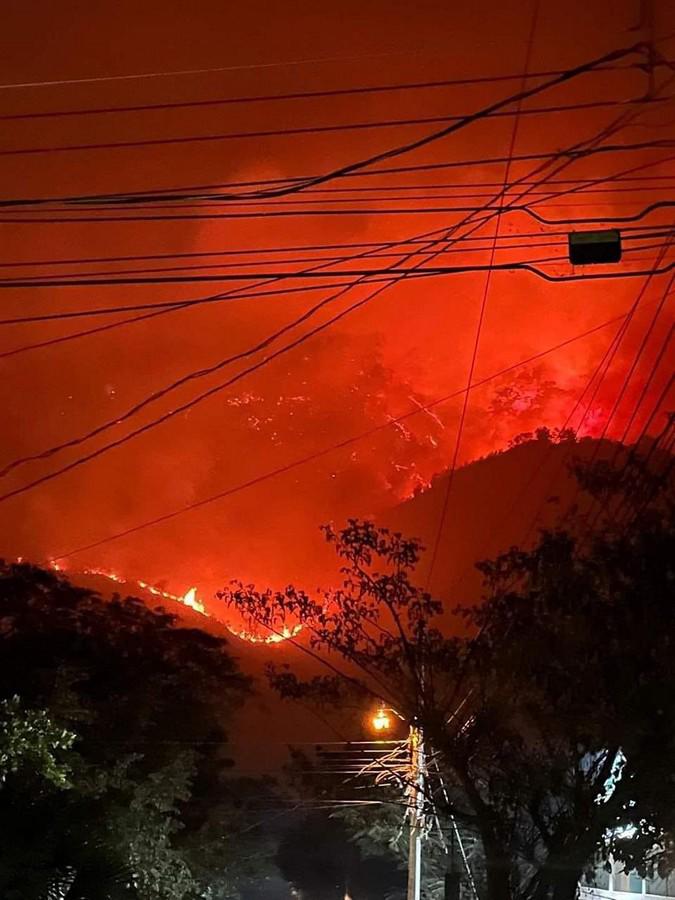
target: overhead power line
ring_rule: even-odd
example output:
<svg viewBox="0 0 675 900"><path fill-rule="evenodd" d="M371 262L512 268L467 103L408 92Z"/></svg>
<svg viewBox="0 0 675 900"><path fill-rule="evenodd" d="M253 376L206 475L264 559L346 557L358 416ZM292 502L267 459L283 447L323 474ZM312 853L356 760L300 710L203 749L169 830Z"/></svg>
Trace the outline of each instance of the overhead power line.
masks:
<svg viewBox="0 0 675 900"><path fill-rule="evenodd" d="M93 76L71 79L46 80L27 82L19 82L0 84L0 90L35 88L68 85L72 85L167 78L190 75L200 75L236 71L268 69L375 59L403 55L417 55L428 51L407 49L405 50L359 55L336 56L319 58L310 58L262 63L247 63L205 68L112 75Z"/></svg>
<svg viewBox="0 0 675 900"><path fill-rule="evenodd" d="M21 346L0 352L0 359L8 359L24 353L47 348L113 330L126 325L137 323L163 315L172 310L161 309L157 311L138 315L114 322L44 340Z"/></svg>
<svg viewBox="0 0 675 900"><path fill-rule="evenodd" d="M164 309L161 309L114 323L110 326L92 329L65 336L59 339L53 339L49 344L63 343L67 340L77 339L97 332L107 330L131 323L176 311L194 305L194 300L172 305ZM420 241L424 238L438 233L432 232L428 235L420 235L407 240L398 240L376 245L378 252L383 248L396 246L403 247ZM219 302L231 296L237 291L229 291L204 298L200 298L199 302ZM29 345L22 348L15 348L2 356L13 356L20 352L36 349L36 345ZM363 245L368 249L356 256L370 256L371 241ZM448 240L448 234L433 242L437 244ZM324 267L323 262L314 268L319 269ZM336 297L340 296L342 292L342 285L338 285L341 289ZM418 255L420 250L415 250L412 255ZM246 295L251 296L250 290L246 290ZM293 289L281 292L284 293L291 293ZM322 301L315 309L319 308L323 305Z"/></svg>
<svg viewBox="0 0 675 900"><path fill-rule="evenodd" d="M492 267L487 270L473 344L467 375L467 387L463 400L450 469L447 475L446 483L441 511L432 546L426 585L427 590L431 589L435 565L449 507L469 403L471 385L473 380L491 285ZM500 207L504 207L503 196L507 190L520 121L521 105L519 100L516 109L516 116L513 123L505 167ZM532 19L526 46L525 63L521 84L524 88L529 66L540 9L540 0L534 0ZM495 219L495 226L490 251L490 267L495 264L502 209L500 209Z"/></svg>
<svg viewBox="0 0 675 900"><path fill-rule="evenodd" d="M671 373L659 394L637 435L623 465L617 472L619 483L624 486L624 496L620 498L617 506L610 497L601 505L587 529L589 534L593 534L599 519L605 513L606 521L619 522L622 512L630 513L630 507L634 505L635 497L631 497L645 472L640 469L647 466L655 451L664 449L667 456L672 456L674 434L669 434L673 425L672 412L667 411L664 406L675 382L675 377L670 366L665 374ZM644 406L660 366L668 351L675 329L675 325L671 325L661 344L645 381L622 436L619 440L609 463L610 470L615 468L621 451L627 444L627 436L639 412L645 413ZM667 424L652 442L648 453L640 460L639 453L646 435L659 412L667 415ZM662 438L669 438L668 442L662 446Z"/></svg>
<svg viewBox="0 0 675 900"><path fill-rule="evenodd" d="M574 79L601 66L615 62L628 56L642 52L647 48L645 44L639 42L629 47L622 48L603 55L578 66L571 68L539 85L519 92L489 105L439 130L407 143L394 147L371 156L345 165L324 174L286 188L278 188L260 192L257 196L274 197L287 193L295 193L375 165L395 157L406 154L435 142L481 119L494 115L504 108ZM80 149L96 149L96 145L79 145ZM4 155L18 153L14 151L0 151ZM33 148L23 148L32 152L44 152ZM184 143L184 138L172 139ZM130 146L139 146L131 142L125 142Z"/></svg>
<svg viewBox="0 0 675 900"><path fill-rule="evenodd" d="M639 295L625 319L602 360L599 366L598 371L602 369L606 358L609 365L621 342L621 332L627 328L640 302L641 297L646 285L645 285ZM447 506L447 502L452 482L452 472L448 482L441 520L441 526L437 532L429 575L430 582L433 572L433 564L438 547L438 543L440 539L441 529ZM581 396L576 402L572 411L568 416L566 422L563 426L563 430L566 429L568 424L575 413L578 406L595 379L597 372L592 375L591 380L585 388ZM655 263L655 269L663 259L669 245L667 241L661 248L661 251ZM595 395L602 379L599 380L593 396L589 402L584 418L590 409ZM615 176L609 176L612 178L631 173L635 171L634 169L629 169ZM525 487L526 490L538 473L536 471ZM509 516L517 504L522 492L514 503L507 517ZM581 189L581 186L570 188L570 192ZM594 183L601 183L607 179L596 179ZM583 421L583 416L577 427L577 433L580 428ZM534 526L534 519L528 531Z"/></svg>
<svg viewBox="0 0 675 900"><path fill-rule="evenodd" d="M671 279L667 289L645 332L631 364L622 382L591 459L591 464L596 460L603 440L607 437L608 429L624 398L627 390L637 370L655 326L659 315L670 296L673 279ZM648 388L666 353L675 329L675 325L671 325L666 334L651 368L651 373L640 392L629 419L629 428L646 398ZM593 502L586 514L586 527L580 543L584 543L594 534L595 529L609 499L611 506L611 498L594 497ZM673 383L672 366L669 366L670 379L664 388L657 404L653 407L652 414L645 424L645 431L651 418L655 415L668 394ZM616 447L609 462L609 467L614 470L624 444L626 432ZM623 480L635 457L635 453L629 453L624 464L619 471L619 482ZM591 517L595 509L595 515Z"/></svg>
<svg viewBox="0 0 675 900"><path fill-rule="evenodd" d="M185 410L227 387L239 379L265 365L278 356L290 350L351 312L367 303L398 279L395 277L374 292L353 304L328 320L284 347L280 348L223 384L214 387L189 401L177 409L170 411L119 439L111 442L59 469L5 494L1 499L5 500L29 490L79 466L126 442L165 421L172 416ZM625 126L635 115L628 116L625 114L617 119L614 124L607 126L593 141L598 141ZM446 235L452 234L459 227L456 223L451 229L445 231ZM558 167L558 171L569 164L569 160ZM507 184L497 197L503 197ZM520 197L529 192L527 188ZM81 440L88 439L84 435ZM444 252L442 247L438 252ZM580 146L587 142L581 142Z"/></svg>
<svg viewBox="0 0 675 900"><path fill-rule="evenodd" d="M671 288L675 279L671 278L662 295L661 299L652 316L637 349L622 381L609 414L604 424L600 440L604 439L607 435L611 424L620 409L623 400L634 376L635 376L659 317L671 295ZM592 462L597 458L600 444L598 444L592 456ZM663 354L670 338L670 333L663 347ZM637 412L636 406L629 422L633 420ZM646 280L645 289L651 280L651 276ZM645 397L638 398L638 407ZM665 251L661 251L659 255L662 260ZM657 359L662 359L662 354Z"/></svg>
<svg viewBox="0 0 675 900"><path fill-rule="evenodd" d="M600 360L587 380L560 428L561 432L571 431L577 440L585 420L593 408L599 388L616 353L627 328L633 318L643 294L642 290L626 315L621 317L620 326L615 333ZM561 458L553 458L557 451L557 444L551 443L547 448L542 459L530 473L515 495L505 514L497 525L496 532L505 537L505 527L522 504L523 500L532 494L532 486L550 462L555 461L554 471L548 477L546 490L538 492L542 498L530 520L526 529L515 545L521 547L525 546L541 515L555 480L568 464L572 450L577 444L571 442L562 449ZM455 583L456 588L473 567L467 565ZM578 411L582 411L577 423L573 425ZM585 411L581 410L588 395L588 399L585 405Z"/></svg>
<svg viewBox="0 0 675 900"><path fill-rule="evenodd" d="M595 384L583 411L574 429L575 434L579 434L587 418L593 409L599 392L621 347L631 325L644 300L651 281L651 275L647 275L636 296L629 311L592 376L581 397L568 417L563 427L566 428L576 413L587 391ZM526 542L536 525L546 501L542 500L532 518L520 546ZM549 480L551 484L560 470L567 464L571 452L567 448ZM607 422L593 452L591 462L595 461L598 451L606 434ZM578 485L568 509L572 509L576 504L582 487ZM662 248L655 260L656 266L663 260L666 248ZM529 483L524 489L529 490ZM666 288L665 297L669 295ZM549 448L550 456L553 448Z"/></svg>
<svg viewBox="0 0 675 900"><path fill-rule="evenodd" d="M630 47L617 50L571 69L535 87L521 91L511 96L482 108L459 122L452 123L440 130L424 136L416 140L381 152L338 168L300 184L285 188L272 189L266 192L260 192L260 196L279 196L285 193L293 193L331 181L338 177L343 177L416 150L442 139L482 119L489 117L509 105L521 102L546 90L574 79L597 67L645 50L645 44L639 43Z"/></svg>
<svg viewBox="0 0 675 900"><path fill-rule="evenodd" d="M429 90L451 87L497 83L516 80L521 76L510 74L500 75L380 84L338 88L333 89L220 97L194 100L110 106L48 110L35 112L1 114L0 121L115 114L217 106L294 101L406 91ZM594 70L599 73L608 72L621 72L643 68L642 64L637 63L620 66L607 66ZM566 70L543 70L527 75L528 79L561 75Z"/></svg>
<svg viewBox="0 0 675 900"><path fill-rule="evenodd" d="M460 389L425 404L421 404L404 414L317 451L222 491L208 496L186 506L181 507L163 515L143 522L90 543L57 554L50 557L54 562L74 556L170 520L189 512L238 493L279 476L374 435L444 403L462 396L465 389ZM472 384L469 390L474 390L493 380L550 354L625 319L625 314L606 321L595 327L498 371Z"/></svg>
<svg viewBox="0 0 675 900"><path fill-rule="evenodd" d="M385 278L384 284L326 321L237 374L224 383L207 390L178 407L116 440L111 442L57 470L15 490L0 500L9 498L53 479L123 444L228 387L266 365L274 359L298 346L372 300L389 287L400 280L400 276ZM296 320L269 337L260 344L236 356L224 360L209 368L192 373L152 395L130 410L123 418L131 416L148 404L189 380L214 372L237 359L246 357L268 346L277 338L350 290L353 285L347 285L334 295L323 300ZM66 447L79 445L121 421L118 417L114 422L104 423L93 431L35 455L32 459L46 458ZM18 465L32 458L24 458L5 467L4 475ZM407 260L416 253L406 255Z"/></svg>
<svg viewBox="0 0 675 900"><path fill-rule="evenodd" d="M185 263L167 267L153 268L98 270L84 273L88 277L108 277L126 275L147 275L191 271L207 271L236 268L242 264L239 262L213 262L207 263L189 264ZM553 241L539 241L534 244L525 242L496 247L499 254L519 250L528 250L567 247L567 241L555 240ZM317 256L315 257L294 257L286 263L283 259L270 262L279 264L321 262L335 265L344 263L344 256ZM491 249L485 246L456 246L452 245L444 251L444 255L454 254L485 253ZM675 233L672 229L655 231L636 236L632 240L639 241L667 237ZM643 251L659 245L647 244L629 247L624 239L622 246L622 255ZM567 254L563 256L551 257L538 260L540 262L568 262ZM376 259L388 259L401 254L389 250L388 252L377 252ZM18 280L25 281L37 286L40 284L35 275L22 276ZM83 273L74 272L65 274L60 273L58 277L75 279L83 277ZM431 255L433 251L420 249L419 255ZM270 260L263 260L260 264L269 265ZM22 267L20 263L14 267Z"/></svg>
<svg viewBox="0 0 675 900"><path fill-rule="evenodd" d="M47 482L90 461L159 425L175 415L188 409L226 388L247 375L266 365L274 359L292 349L360 307L369 302L393 283L397 283L403 276L394 276L380 288L340 312L325 322L285 346L280 348L227 381L208 390L164 414L116 440L112 441L58 469L51 472L0 497L0 501L8 499ZM600 141L625 126L636 114L629 115L625 113L604 129L590 141L581 142L577 147ZM65 447L82 443L110 425L106 423L94 432L73 439L66 444L45 451L35 458L47 456ZM226 365L227 359L208 370L204 370L184 377L178 384L192 377L197 377ZM350 290L350 285L333 297L322 301L314 310L335 299ZM541 164L534 172L524 176L511 186L517 185L519 181L528 178L549 164ZM509 185L505 182L504 186L495 199L503 198ZM459 223L445 231L446 237L457 231ZM569 158L561 164L553 175L570 164ZM523 191L518 199L522 199L533 187L529 187ZM154 395L142 404L154 401ZM11 464L16 466L29 458ZM394 265L387 268L390 274ZM474 229L481 226L482 219ZM445 252L442 246L438 253ZM470 217L466 217L464 222L470 221ZM172 390L174 386L169 386L166 390ZM549 175L542 178L544 182Z"/></svg>
<svg viewBox="0 0 675 900"><path fill-rule="evenodd" d="M258 210L251 212L224 212L190 213L170 215L159 213L136 215L86 215L20 218L2 217L0 223L25 225L38 224L91 224L130 223L145 221L163 221L234 220L245 219L332 216L437 215L449 213L496 212L498 207L485 206L480 207L450 206L405 207L399 208L357 207L353 209L327 209ZM543 216L532 209L532 204L511 205L504 212L525 214L545 225L555 226L564 224L577 225L612 222L622 223L639 221L654 211L675 206L675 201L665 200L652 203L633 214L625 216L606 216L563 218L551 218Z"/></svg>
<svg viewBox="0 0 675 900"><path fill-rule="evenodd" d="M173 260L201 258L300 253L374 248L374 253L378 258L382 255L377 248L386 249L391 245L410 246L427 243L422 238L415 237L404 240L382 241L367 241L343 243L291 245L270 247L232 248L207 251L171 252L155 254L131 254L116 256L77 257L0 261L0 268L14 268L71 265L86 265L104 263L120 263L159 260ZM519 232L511 234L499 234L498 241L504 244L502 250L521 249L521 245L504 243L510 241L526 240L529 249L544 246L554 246L553 242L540 242L541 238L558 237L562 238L555 245L561 246L567 244L568 230L547 231ZM669 231L662 230L664 226L645 225L624 227L621 232L630 240L645 240L668 235ZM462 251L466 252L465 244L490 242L489 236L462 236ZM450 247L449 251L459 252L456 248Z"/></svg>
<svg viewBox="0 0 675 900"><path fill-rule="evenodd" d="M44 451L17 459L5 466L0 472L2 478L19 466L28 462L46 459L65 449L78 445L99 435L113 426L118 426L139 412L147 406L179 387L195 379L209 375L225 366L241 360L265 348L292 328L306 320L323 306L327 301L322 302L268 337L262 342L248 349L226 359L215 365L191 373L158 390L142 401L133 406L123 414L117 414L113 419L103 423L86 434L49 448Z"/></svg>
<svg viewBox="0 0 675 900"><path fill-rule="evenodd" d="M426 211L429 207L418 205L422 203L465 200L483 200L491 196L491 192L461 194L454 192L435 192L432 186L431 193L363 196L359 194L337 197L308 198L306 194L297 199L287 199L233 202L201 199L171 203L123 204L51 205L34 210L22 208L14 212L22 218L9 220L15 223L52 223L58 215L59 222L80 221L72 214L86 208L87 213L112 213L135 211L131 221L143 220L140 213L160 211L159 221L170 221L173 217L165 211L196 212L199 218L230 218L230 213L221 213L223 209L256 210L253 216L247 215L241 217L254 218L270 214L287 206L294 216L332 214L336 209L339 214L362 215L413 214ZM549 209L596 208L605 206L633 208L645 192L671 190L674 185L670 184L653 187L586 189L583 185L569 189L533 192L531 196L541 198L526 205L528 209L532 206L544 205ZM454 205L443 209L450 211L471 212L479 207ZM120 216L108 215L105 219L97 214L91 221L126 221ZM674 160L671 156L636 168L649 168ZM581 199L572 198L570 202L558 202L572 194L581 194ZM49 214L49 219L31 217L38 212ZM391 207L386 204L407 203L415 206ZM610 175L596 181L614 183ZM606 198L589 198L593 194L607 195ZM632 198L621 197L627 193L638 194ZM480 205L488 211L495 207Z"/></svg>
<svg viewBox="0 0 675 900"><path fill-rule="evenodd" d="M153 303L127 304L123 306L105 307L15 317L0 320L0 326L9 326L51 321L55 321L122 314L135 311L139 312L156 310L166 312L192 308L198 306L226 302L232 300L261 298L333 288L344 287L343 283L333 282L320 285L306 285L295 288L286 287L269 291L252 291L248 294L237 291L227 292L227 297L220 293L188 300L164 301Z"/></svg>
<svg viewBox="0 0 675 900"><path fill-rule="evenodd" d="M289 330L308 319L325 306L335 301L348 292L354 286L364 280L359 277L355 283L340 287L337 293L324 299L298 318L267 338L260 344L234 357L228 358L209 368L189 374L134 407L124 418L132 415L144 406L189 380L217 371L237 359L246 357L266 347ZM385 279L384 284L363 298L304 335L240 373L226 383L206 392L188 402L188 408L227 387L232 383L263 366L275 358L307 340L311 336L320 332L346 315L369 302L390 286L400 280L400 275ZM97 450L94 457L129 440L141 432L153 427L174 415L174 411L117 441ZM430 246L442 245L435 255L442 253L445 248L444 242L449 236L442 228L440 238L437 231L417 237L424 238L435 237ZM68 446L74 446L105 430L114 423L105 423L93 432L68 442ZM419 249L405 253L401 261L406 262L420 253ZM46 457L63 449L63 445L43 452L38 457ZM91 456L71 463L74 468L89 460ZM5 474L17 465L21 465L21 460L6 467ZM62 471L45 476L46 480L50 480ZM325 266L320 265L306 271L315 272ZM406 240L396 242L400 246L406 246ZM371 250L367 250L359 256L368 256ZM223 299L221 294L217 299Z"/></svg>
<svg viewBox="0 0 675 900"><path fill-rule="evenodd" d="M17 347L0 353L0 359L11 358L24 353L47 348L83 338L110 331L128 325L137 323L183 309L202 302L217 301L222 298L220 294L216 296L195 301L178 302L167 308L161 308L136 315L111 323L41 341L35 342ZM639 240L672 236L672 231L638 233L631 236L631 240ZM472 248L457 248L451 247L445 252L466 252ZM315 290L323 286L310 285L296 290L300 291ZM530 235L520 233L517 237L528 238L540 237L540 233L534 233ZM462 242L477 240L484 240L483 238L463 237ZM217 255L219 254L203 254L176 254L188 256ZM263 292L269 294L287 293L283 290ZM363 247L364 243L353 245L334 245L336 246ZM553 245L553 241L546 244L538 243L537 246L546 246ZM377 242L369 242L378 247L383 246ZM407 242L414 244L417 239L412 239ZM624 252L634 249L625 247ZM79 260L69 260L64 262L76 262ZM255 296L247 292L246 296ZM636 233L642 229L635 228ZM226 254L230 251L220 251ZM40 263L30 263L35 266ZM334 284L328 287L338 287ZM166 254L159 257L172 255ZM231 251L234 253L243 251ZM512 238L508 235L503 237ZM82 260L86 262L91 260Z"/></svg>
<svg viewBox="0 0 675 900"><path fill-rule="evenodd" d="M362 276L354 282L331 282L313 286L288 287L277 290L252 290L256 284L239 289L235 288L227 292L194 299L173 301L164 301L157 303L128 304L123 306L101 307L92 309L74 310L16 317L0 320L0 326L7 326L106 315L118 315L130 312L138 312L160 310L170 311L190 308L195 306L241 299L263 298L269 296L283 295L313 290L333 288L344 288L352 286L366 276ZM392 267L387 267L381 270L381 275L367 278L367 283L375 283L388 279L386 274ZM411 268L403 270L406 278L423 277ZM404 247L415 241L403 240L389 245ZM318 276L321 266L317 266L312 270L303 270L302 274L308 274L314 270ZM438 241L447 251L447 238ZM273 281L284 280L277 274L269 277ZM341 273L325 273L334 277L339 277ZM423 251L415 250L411 255L419 255Z"/></svg>
<svg viewBox="0 0 675 900"><path fill-rule="evenodd" d="M287 344L269 354L223 383L211 388L199 395L172 409L148 423L105 445L78 458L64 466L31 481L0 496L1 503L50 481L89 462L137 437L236 383L243 378L262 368L278 357L299 346L311 338L330 327L350 313L360 308L372 300L391 285L393 279L390 278L365 297L355 302L319 325ZM88 439L83 436L82 441ZM81 443L79 438L76 443Z"/></svg>
<svg viewBox="0 0 675 900"><path fill-rule="evenodd" d="M562 256L523 261L449 266L428 266L414 270L407 268L352 269L330 271L330 276L347 278L374 278L385 274L405 278L415 278L499 271L522 271L530 273L552 283L574 281L632 277L648 274L660 275L671 270L670 265L647 271L643 270L635 271L628 270L600 272L555 276L539 268L534 264L568 263L568 257ZM239 272L208 275L182 275L125 277L36 279L16 280L0 280L0 289L10 289L107 286L208 282L245 281L263 279L286 280L301 280L327 277L325 272L314 272L306 271ZM0 325L17 324L18 320L0 320ZM44 321L46 317L31 317L21 321ZM598 221L617 221L610 219Z"/></svg>
<svg viewBox="0 0 675 900"><path fill-rule="evenodd" d="M31 205L59 202L70 203L106 202L110 203L155 202L196 199L221 199L223 194L195 194L200 191L212 191L242 187L256 187L273 185L292 186L305 183L319 177L315 174L282 178L227 182L117 193L76 195L29 198L6 198L0 201L0 207ZM381 177L385 175L461 168L486 167L506 163L506 157L484 157L444 162L380 168L375 170L357 171L338 177L347 179ZM620 153L638 151L655 151L675 148L675 139L661 139L639 142L603 146L585 150L566 150L565 154L578 159L606 153ZM557 159L562 153L555 151L514 155L513 162ZM244 195L226 195L225 199L237 199ZM316 193L313 188L309 193Z"/></svg>
<svg viewBox="0 0 675 900"><path fill-rule="evenodd" d="M628 441L631 429L643 404L646 400L655 379L658 369L666 354L672 337L675 326L671 325L666 337L661 346L647 376L644 381L637 402L633 405L633 410L625 426L619 442L625 445ZM664 296L668 297L671 293L669 289L672 285L674 279L672 278Z"/></svg>
<svg viewBox="0 0 675 900"><path fill-rule="evenodd" d="M471 185L454 184L421 183L414 185L397 184L389 186L316 190L297 199L255 200L244 200L240 202L222 201L215 197L198 197L186 199L166 198L167 202L161 201L163 209L177 210L222 208L226 206L236 206L248 209L257 207L276 208L301 205L306 208L322 204L373 203L412 202L447 200L480 200L491 196L494 190L470 190ZM557 199L566 196L571 191L562 187L558 190L533 191L531 196L546 196L545 205L560 208L567 206L630 205L636 201L616 196L624 194L642 194L657 191L661 192L672 187L674 176L661 176L662 183L623 185L610 178L612 186L605 188L595 188L596 179L589 179L574 188L574 192L583 192L584 197L594 195L593 202L566 204L557 203ZM135 209L150 210L157 208L157 200L142 203L106 202L81 204L63 203L59 205L55 203L45 204L49 213L71 212L75 209L102 211ZM646 163L645 168L653 168L672 161L672 156ZM23 210L27 215L31 215L32 209ZM328 193L330 196L314 196ZM44 206L38 202L34 206Z"/></svg>
<svg viewBox="0 0 675 900"><path fill-rule="evenodd" d="M171 266L135 268L127 269L111 269L77 272L59 273L59 278L77 279L85 275L89 278L128 275L149 275L175 272L225 270L240 267L242 262L222 262L184 263ZM345 261L343 256L316 256L312 257L293 257L289 260L262 260L257 264L269 266L271 264L285 265L302 263L319 262L335 265L341 264ZM499 247L500 252L565 247L567 242L557 240L538 242L534 248L526 242ZM446 249L446 254L484 253L488 249L482 246L460 247L451 246ZM386 252L377 252L376 259L383 260L398 256L401 254L389 250ZM39 286L40 283L32 273L15 279ZM623 247L624 252L640 250L644 247ZM550 257L551 261L562 261L568 258L564 257ZM420 250L419 255L430 255L434 251ZM27 267L22 264L5 264L18 268ZM654 236L660 237L669 232L657 232ZM644 235L646 239L652 235Z"/></svg>
<svg viewBox="0 0 675 900"><path fill-rule="evenodd" d="M445 122L462 123L472 114L451 115L332 124L233 132L203 135L186 135L94 143L11 148L0 149L0 156L12 156L123 149L203 143L294 136L387 128L414 127ZM543 115L603 108L610 108L635 104L643 105L653 102L665 102L673 97L655 101L644 99L596 101L523 110L522 115ZM492 118L514 116L512 111L495 111L488 114Z"/></svg>
<svg viewBox="0 0 675 900"><path fill-rule="evenodd" d="M336 62L361 61L399 56L423 55L429 56L429 48L407 49L385 51L378 53L324 57L315 57L257 63L243 63L224 66L174 70L164 70L138 73L90 76L75 78L31 81L0 84L0 90L4 90L49 87L54 86L168 78L190 75L201 75L235 71L256 70L329 64ZM671 34L659 39L658 43L664 43L671 39ZM511 76L496 76L507 80L511 80ZM447 50L439 51L445 55Z"/></svg>

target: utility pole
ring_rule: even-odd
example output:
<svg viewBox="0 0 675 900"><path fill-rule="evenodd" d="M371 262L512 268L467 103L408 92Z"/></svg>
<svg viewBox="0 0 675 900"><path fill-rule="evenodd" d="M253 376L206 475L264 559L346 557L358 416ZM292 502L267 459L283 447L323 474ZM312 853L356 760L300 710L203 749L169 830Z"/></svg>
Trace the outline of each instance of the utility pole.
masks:
<svg viewBox="0 0 675 900"><path fill-rule="evenodd" d="M421 850L424 827L425 760L422 729L414 722L410 725L409 743L410 765L409 769L408 802L407 814L409 819L409 852L407 894L407 900L420 900L421 892Z"/></svg>
<svg viewBox="0 0 675 900"><path fill-rule="evenodd" d="M427 768L423 730L415 717L410 724L408 737L405 742L382 742L396 744L396 749L390 752L380 751L377 757L358 770L357 774L363 775L369 772L379 772L375 779L376 783L395 783L399 785L403 779L406 806L405 817L409 826L407 900L421 900L422 841L428 833L426 817ZM478 894L455 817L450 813L452 824L452 849L450 871L446 877L446 900L458 900L460 881L454 870L454 842L456 837L473 896L477 900ZM392 728L394 716L400 720L405 718L399 712L382 702L377 710L370 718L370 726L376 733L384 734ZM450 809L450 801L437 762L432 756L438 775L445 800ZM450 718L457 715L468 699L468 694ZM434 814L441 836L441 841L445 844L438 819Z"/></svg>

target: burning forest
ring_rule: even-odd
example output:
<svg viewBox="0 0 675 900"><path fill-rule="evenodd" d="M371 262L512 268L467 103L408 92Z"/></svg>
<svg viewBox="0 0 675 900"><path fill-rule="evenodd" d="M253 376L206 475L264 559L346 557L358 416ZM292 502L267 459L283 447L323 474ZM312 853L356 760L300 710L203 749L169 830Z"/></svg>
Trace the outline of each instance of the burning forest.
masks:
<svg viewBox="0 0 675 900"><path fill-rule="evenodd" d="M275 1L64 5L37 0L3 9L7 48L0 63L1 401L0 477L0 821L9 843L0 853L0 899L25 900L462 900L622 900L619 893L673 897L672 696L673 383L675 10L667 0L479 0L475 4Z"/></svg>

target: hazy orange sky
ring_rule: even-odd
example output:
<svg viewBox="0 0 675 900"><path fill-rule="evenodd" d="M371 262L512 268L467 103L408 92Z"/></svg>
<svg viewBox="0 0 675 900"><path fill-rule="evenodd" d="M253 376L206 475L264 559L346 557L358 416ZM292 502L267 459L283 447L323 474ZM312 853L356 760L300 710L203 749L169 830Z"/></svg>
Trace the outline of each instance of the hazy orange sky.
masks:
<svg viewBox="0 0 675 900"><path fill-rule="evenodd" d="M57 152L58 147L467 114L519 90L520 80L312 99L51 117L42 113L504 75L565 69L647 37L637 0L454 2L192 2L9 2L2 5L6 46L0 64L0 115L7 117L0 140L0 197L7 199L126 192L321 173L421 136L441 126L428 124L322 133ZM474 273L410 281L392 288L336 325L226 391L83 467L2 505L0 550L41 560L153 518L324 449L465 386L487 275ZM202 509L83 554L69 565L104 566L147 580L164 579L177 593L194 583L207 593L233 576L278 584L322 572L320 522L380 511L397 503L451 465L462 404L460 396L412 419ZM261 212L347 208L355 214L126 222L18 222L55 214L50 210L3 209L0 215L2 278L218 264L218 257L171 260L173 254L400 240L458 222L461 212L421 212L428 207L470 207L486 201L506 177L502 162L342 181L340 187L395 186L396 202L383 202L384 193L314 194L318 204L259 206ZM253 344L318 301L319 291L197 307L64 344L1 358L2 464L58 443L118 415L156 388ZM490 283L474 378L479 379L626 312L645 285L645 277L551 285L523 272L501 272ZM587 75L525 102L515 135L513 116L486 119L389 165L402 166L508 156L550 153L594 135L623 111L614 105L530 116L528 109L639 99L649 87L645 72L629 68ZM472 392L459 453L460 463L505 446L518 432L562 424L612 338L616 324ZM598 155L570 166L558 179L601 178L641 165L640 181L613 182L608 193L579 192L535 207L550 220L632 215L654 201L672 199L674 147ZM94 307L190 299L237 286L209 283L3 290L4 318ZM599 434L668 279L662 276L648 283L639 311L581 431ZM520 211L502 216L500 235L527 235L496 261L562 257L546 271L566 276L566 224L546 226ZM674 103L633 106L639 115L609 144L673 140ZM91 319L0 328L0 352L91 326ZM625 402L630 410L672 320L672 302L664 306ZM658 259L663 237L626 244L625 269L650 269ZM13 488L76 457L69 450L54 459L17 469L1 485ZM12 87L18 84L216 68L227 70L199 74ZM441 260L446 265L489 262L489 240L473 253L466 243ZM658 38L675 29L675 6L655 0L654 33ZM140 415L141 423L193 396L199 388L191 384ZM159 255L169 259L38 266L35 262ZM225 257L247 271L270 268L275 256ZM631 226L672 225L672 213L663 208ZM198 382L204 390L244 367L242 363ZM538 163L520 161L510 167L510 180L523 176ZM656 398L668 377L667 359L650 390ZM619 411L609 432L618 436L627 417ZM675 40L657 45L665 57L675 57ZM656 82L665 84L670 70L659 68ZM187 212L227 212L213 205ZM331 312L353 302L350 293ZM477 234L492 236L494 222ZM674 259L667 247L660 262Z"/></svg>

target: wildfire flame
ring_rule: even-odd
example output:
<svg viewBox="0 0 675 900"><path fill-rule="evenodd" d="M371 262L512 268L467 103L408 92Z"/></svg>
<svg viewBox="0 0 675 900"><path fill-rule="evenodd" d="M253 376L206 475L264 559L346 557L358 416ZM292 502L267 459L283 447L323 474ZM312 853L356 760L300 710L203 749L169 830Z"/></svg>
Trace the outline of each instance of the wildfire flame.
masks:
<svg viewBox="0 0 675 900"><path fill-rule="evenodd" d="M176 601L190 608L203 615L208 617L205 607L196 597L196 588L192 587L182 596L174 595L158 588L144 581L138 580L136 584L153 595Z"/></svg>
<svg viewBox="0 0 675 900"><path fill-rule="evenodd" d="M149 583L142 580L131 581L111 571L98 568L87 568L80 571L87 575L102 577L117 584L132 584L157 597L177 602L208 618L211 618L204 605L197 597L197 587L192 587L181 596L165 591ZM297 625L292 628L284 627L281 631L272 633L268 635L261 635L245 630L238 630L225 623L225 626L230 633L239 638L253 644L276 644L295 637L302 631L302 625ZM50 561L49 565L54 571L61 572L65 571L64 567L54 561Z"/></svg>
<svg viewBox="0 0 675 900"><path fill-rule="evenodd" d="M298 624L292 628L284 627L281 631L272 633L268 635L260 635L244 630L236 630L229 626L226 626L232 634L250 643L254 644L258 643L273 644L280 643L286 640L291 639L298 635L302 629L302 625Z"/></svg>

